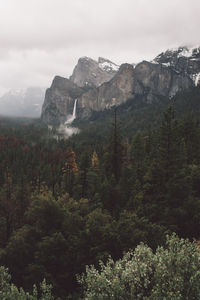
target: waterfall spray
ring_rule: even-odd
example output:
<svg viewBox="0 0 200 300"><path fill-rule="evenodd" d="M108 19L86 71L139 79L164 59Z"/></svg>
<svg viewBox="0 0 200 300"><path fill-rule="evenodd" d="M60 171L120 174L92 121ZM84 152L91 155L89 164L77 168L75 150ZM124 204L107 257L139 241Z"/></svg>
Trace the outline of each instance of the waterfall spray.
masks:
<svg viewBox="0 0 200 300"><path fill-rule="evenodd" d="M77 103L77 99L75 99L73 109L72 115L69 115L65 123L64 124L60 124L59 129L58 127L58 132L64 136L66 138L70 137L71 135L76 134L79 132L79 129L72 126L71 125L71 124L74 120L76 117L76 111Z"/></svg>

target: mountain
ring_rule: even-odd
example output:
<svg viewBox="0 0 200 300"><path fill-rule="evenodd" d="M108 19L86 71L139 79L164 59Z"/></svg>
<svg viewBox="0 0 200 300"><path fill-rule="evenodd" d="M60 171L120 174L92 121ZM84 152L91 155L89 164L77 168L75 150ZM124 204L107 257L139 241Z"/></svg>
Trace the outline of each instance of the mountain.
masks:
<svg viewBox="0 0 200 300"><path fill-rule="evenodd" d="M198 47L191 48L185 47L180 47L176 49L167 50L167 51L160 54L152 61L155 63L157 63L170 67L178 73L180 74L184 73L190 76L190 77L193 81L196 87L200 80L200 48Z"/></svg>
<svg viewBox="0 0 200 300"><path fill-rule="evenodd" d="M42 113L41 117L44 122L48 124L64 123L66 120L68 115L72 114L73 110L74 103L74 99L79 98L84 91L83 89L79 87L74 83L70 80L59 76L56 76L53 81L51 87L46 90L45 98L44 103L42 109Z"/></svg>
<svg viewBox="0 0 200 300"><path fill-rule="evenodd" d="M71 141L71 145L77 145L77 149L79 149L88 143L89 144L98 145L105 142L105 139L109 139L112 129L112 125L114 121L115 111L117 112L117 120L121 136L125 139L126 137L130 141L134 135L139 131L143 132L144 136L149 136L153 132L159 128L163 120L163 116L172 104L175 111L175 116L176 120L184 118L187 119L188 117L194 120L198 120L197 123L200 123L200 84L196 87L194 86L188 90L178 93L170 99L162 96L158 97L156 102L148 103L143 96L138 96L136 99L130 98L125 102L116 107L113 107L99 111L93 110L89 118L87 119L76 118L72 127L81 128L80 134L72 136Z"/></svg>
<svg viewBox="0 0 200 300"><path fill-rule="evenodd" d="M122 64L117 74L108 82L104 83L98 88L90 90L82 95L79 100L79 107L84 108L90 108L93 110L100 110L121 104L131 97L133 99L142 96L146 99L146 101L151 103L157 100L158 96L172 97L179 91L189 88L193 84L191 79L184 74L180 75L175 72L174 70L159 64L153 64L144 60L134 68L132 65L126 64Z"/></svg>
<svg viewBox="0 0 200 300"><path fill-rule="evenodd" d="M164 97L171 98L178 93L186 90L199 84L200 74L200 48L194 48L180 47L176 49L168 50L160 54L152 62L144 61L136 65L130 64L122 64L118 70L113 67L113 63L103 59L96 62L88 58L80 58L72 76L68 79L61 78L63 83L67 81L70 86L69 82L73 83L73 90L77 91L75 97L72 96L68 97L68 90L64 88L65 84L58 89L54 84L54 80L49 92L46 93L45 100L42 111L42 120L47 123L61 123L72 113L74 100L78 98L77 107L77 114L78 118L89 118L93 110L99 111L119 105L131 98L134 102L138 97L148 103L156 103L160 97ZM92 75L94 68L98 69L100 65L106 67L106 74L111 72L112 77L109 81L105 75L103 83L103 78L99 74L100 81L89 81L93 79ZM51 110L47 109L51 106Z"/></svg>
<svg viewBox="0 0 200 300"><path fill-rule="evenodd" d="M2 96L0 98L0 115L12 116L19 117L40 117L42 105L44 101L45 89L46 88L34 87L30 87L26 89L14 89L9 91Z"/></svg>
<svg viewBox="0 0 200 300"><path fill-rule="evenodd" d="M81 96L89 91L94 92L95 94L96 89L103 83L108 81L112 79L117 72L119 68L119 66L107 59L101 57L96 61L90 58L86 57L81 57L78 61L77 65L76 65L72 74L69 79L58 76L54 77L51 87L46 91L45 98L42 110L41 119L46 123L51 124L64 123L69 115L71 115L73 111L73 106L76 98L80 99ZM81 111L81 115L87 117L90 112L91 108L84 105L84 97L82 103L78 105L78 110ZM95 103L92 109L96 109ZM92 106L92 103L89 105ZM89 109L89 112L86 110Z"/></svg>
<svg viewBox="0 0 200 300"><path fill-rule="evenodd" d="M70 78L71 81L76 84L80 87L88 86L89 87L97 87L99 86L106 81L108 81L115 75L119 68L119 66L107 59L100 57L99 57L98 61L96 61L88 57L83 57L79 59L77 64L74 69L72 76Z"/></svg>

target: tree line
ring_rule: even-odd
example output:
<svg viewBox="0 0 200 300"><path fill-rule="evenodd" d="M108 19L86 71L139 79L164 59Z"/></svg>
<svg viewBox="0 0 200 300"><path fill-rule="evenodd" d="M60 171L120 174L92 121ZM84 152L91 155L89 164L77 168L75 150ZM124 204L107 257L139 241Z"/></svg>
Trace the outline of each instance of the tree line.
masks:
<svg viewBox="0 0 200 300"><path fill-rule="evenodd" d="M43 126L24 124L14 127L5 125L4 121L0 121L1 132L0 139L0 264L9 268L14 284L21 286L26 290L31 290L34 283L39 284L45 278L53 287L52 294L61 297L80 294L80 287L75 276L85 271L85 266L92 264L97 267L99 260L106 262L110 254L115 261L119 259L130 249L134 249L140 242L144 242L154 250L160 245L164 244L166 234L176 232L179 236L190 239L199 238L200 218L200 126L198 121L191 113L179 120L174 109L171 105L164 114L160 126L148 131L138 131L131 137L122 136L117 111L115 111L108 136L98 142L89 138L76 143L71 139L54 140Z"/></svg>

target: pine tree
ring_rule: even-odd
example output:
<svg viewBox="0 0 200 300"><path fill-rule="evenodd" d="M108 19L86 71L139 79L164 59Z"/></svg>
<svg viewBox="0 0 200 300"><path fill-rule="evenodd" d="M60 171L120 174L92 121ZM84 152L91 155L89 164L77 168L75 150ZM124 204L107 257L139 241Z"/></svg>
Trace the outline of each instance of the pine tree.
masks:
<svg viewBox="0 0 200 300"><path fill-rule="evenodd" d="M136 176L137 179L141 181L144 173L144 169L145 153L145 145L144 138L141 133L139 130L133 138L131 146L131 157L133 168L135 172Z"/></svg>
<svg viewBox="0 0 200 300"><path fill-rule="evenodd" d="M77 174L78 170L78 169L75 158L75 152L70 149L67 152L66 156L66 160L63 170L62 168L63 174L64 188L71 196L73 192L74 179L74 176Z"/></svg>
<svg viewBox="0 0 200 300"><path fill-rule="evenodd" d="M106 166L107 174L109 177L113 174L116 181L117 183L119 180L121 175L123 160L123 149L120 132L119 123L117 119L117 107L114 112L114 123L112 124L112 128L110 136L110 138L107 149Z"/></svg>
<svg viewBox="0 0 200 300"><path fill-rule="evenodd" d="M180 150L181 148L179 131L178 122L175 118L175 112L172 106L170 106L167 111L164 115L164 119L160 128L159 154L160 166L162 169L164 173L164 179L165 181L171 178L178 167L180 162Z"/></svg>
<svg viewBox="0 0 200 300"><path fill-rule="evenodd" d="M94 170L98 170L99 168L99 159L97 154L96 151L94 151L92 157L91 161L91 165Z"/></svg>
<svg viewBox="0 0 200 300"><path fill-rule="evenodd" d="M83 198L87 197L88 191L88 173L90 165L90 160L89 156L87 152L85 152L81 155L80 160L80 165L79 176L79 180L81 187L81 195L79 195Z"/></svg>

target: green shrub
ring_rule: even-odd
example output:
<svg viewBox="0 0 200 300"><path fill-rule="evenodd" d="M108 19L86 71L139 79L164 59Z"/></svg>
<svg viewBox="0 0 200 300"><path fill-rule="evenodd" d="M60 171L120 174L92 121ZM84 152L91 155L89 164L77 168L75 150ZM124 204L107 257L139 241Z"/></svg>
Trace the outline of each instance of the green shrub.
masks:
<svg viewBox="0 0 200 300"><path fill-rule="evenodd" d="M38 293L36 286L33 287L33 295L32 295L27 292L25 292L22 288L18 289L15 285L10 282L11 278L10 274L8 273L8 269L4 268L6 267L1 266L0 269L0 300L39 300L37 299L44 300L53 300L53 298L51 294L51 286L46 284L46 283L45 279L40 285L40 293Z"/></svg>
<svg viewBox="0 0 200 300"><path fill-rule="evenodd" d="M195 300L200 299L200 256L196 244L179 238L174 233L171 237L167 236L166 247L158 247L155 254L148 246L141 244L133 251L126 253L122 259L115 262L110 258L106 264L100 261L100 270L95 269L94 266L86 267L86 273L78 278L78 282L83 286L85 299L90 300L105 300L109 299L122 300L138 299L159 300L163 299L168 300L177 300L182 299Z"/></svg>

